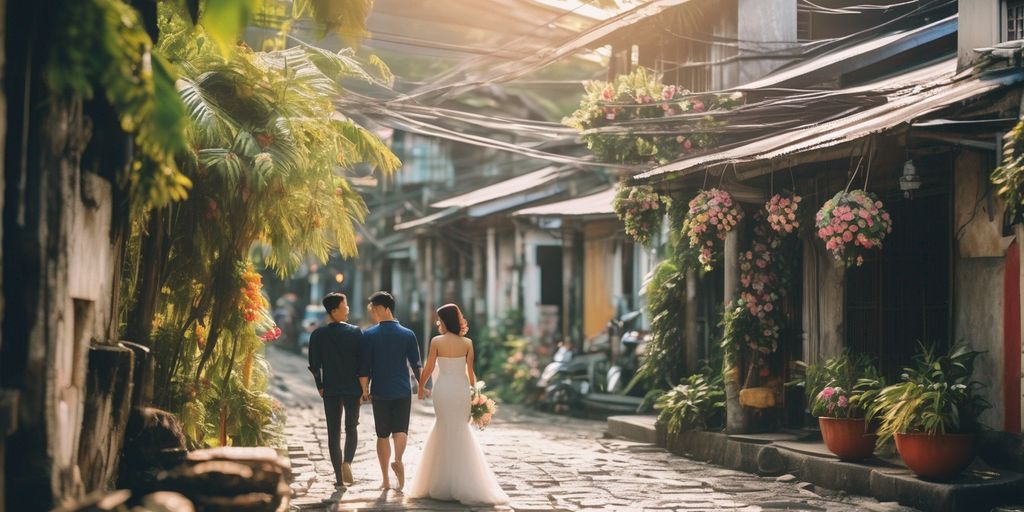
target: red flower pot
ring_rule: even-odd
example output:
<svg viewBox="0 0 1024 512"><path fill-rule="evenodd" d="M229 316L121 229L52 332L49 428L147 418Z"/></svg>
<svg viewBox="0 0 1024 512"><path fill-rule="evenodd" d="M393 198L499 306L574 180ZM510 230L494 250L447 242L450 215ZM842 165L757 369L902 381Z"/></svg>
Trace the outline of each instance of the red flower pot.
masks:
<svg viewBox="0 0 1024 512"><path fill-rule="evenodd" d="M894 436L897 449L902 459L909 469L921 477L934 480L947 480L956 476L972 462L975 456L973 435L959 434L928 434L914 433L902 434L898 433Z"/></svg>
<svg viewBox="0 0 1024 512"><path fill-rule="evenodd" d="M862 418L851 419L843 418L819 417L819 424L823 439L828 449L843 461L858 461L869 457L873 455L877 437L873 432L868 432L866 421Z"/></svg>

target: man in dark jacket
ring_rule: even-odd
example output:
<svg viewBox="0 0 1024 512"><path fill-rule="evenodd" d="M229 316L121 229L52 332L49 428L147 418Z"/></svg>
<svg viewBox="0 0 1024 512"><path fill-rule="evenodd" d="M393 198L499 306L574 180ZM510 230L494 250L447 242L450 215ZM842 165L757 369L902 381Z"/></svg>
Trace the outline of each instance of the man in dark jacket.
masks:
<svg viewBox="0 0 1024 512"><path fill-rule="evenodd" d="M330 318L330 323L317 329L311 334L309 346L309 369L313 374L319 394L323 397L327 423L329 452L335 473L337 486L351 485L353 481L351 466L357 444L357 429L362 390L359 378L366 374L362 365L362 333L358 327L348 324L349 308L345 294L330 293L321 300ZM345 444L343 457L340 445L341 423L343 411L345 428Z"/></svg>

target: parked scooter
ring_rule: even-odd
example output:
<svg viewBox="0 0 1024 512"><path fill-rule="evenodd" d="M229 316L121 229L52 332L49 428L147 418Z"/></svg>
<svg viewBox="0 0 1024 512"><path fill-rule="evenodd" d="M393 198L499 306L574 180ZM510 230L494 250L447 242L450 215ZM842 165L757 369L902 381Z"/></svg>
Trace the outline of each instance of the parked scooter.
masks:
<svg viewBox="0 0 1024 512"><path fill-rule="evenodd" d="M579 412L586 408L601 411L631 412L638 404L633 404L634 397L622 394L638 367L637 359L648 336L635 327L641 317L638 310L609 321L608 327L599 335L590 340L588 353L573 356L569 350L569 357L556 353L556 360L546 367L537 385L545 388L540 407L556 412ZM642 396L642 390L632 389L629 394Z"/></svg>

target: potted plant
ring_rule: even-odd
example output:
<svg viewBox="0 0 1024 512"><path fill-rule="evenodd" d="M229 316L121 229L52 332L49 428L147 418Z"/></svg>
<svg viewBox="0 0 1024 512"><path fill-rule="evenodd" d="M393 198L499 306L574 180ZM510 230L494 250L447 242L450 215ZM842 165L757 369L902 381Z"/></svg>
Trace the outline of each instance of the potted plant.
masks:
<svg viewBox="0 0 1024 512"><path fill-rule="evenodd" d="M911 367L905 369L901 382L884 388L878 395L869 411L869 418L880 418L878 445L895 438L896 448L905 464L921 477L937 480L947 480L957 475L971 463L975 455L974 446L975 435L979 429L978 416L990 406L977 392L981 384L972 380L975 359L979 353L968 348L966 344L958 342L945 354L937 354L934 349L922 346Z"/></svg>
<svg viewBox="0 0 1024 512"><path fill-rule="evenodd" d="M865 459L873 454L876 443L876 436L865 418L870 405L884 385L882 379L869 357L863 355L855 356L844 354L834 358L827 360L821 369L824 378L825 386L815 395L812 406L812 414L818 417L819 426L825 443L829 450L842 460L853 461Z"/></svg>

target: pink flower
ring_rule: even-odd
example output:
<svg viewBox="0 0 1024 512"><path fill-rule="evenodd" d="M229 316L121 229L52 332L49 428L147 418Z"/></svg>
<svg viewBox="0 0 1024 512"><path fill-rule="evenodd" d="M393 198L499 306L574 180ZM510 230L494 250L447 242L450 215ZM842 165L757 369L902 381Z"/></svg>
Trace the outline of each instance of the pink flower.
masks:
<svg viewBox="0 0 1024 512"><path fill-rule="evenodd" d="M838 399L838 405L843 408L847 407L848 403L848 400L846 396L840 396Z"/></svg>
<svg viewBox="0 0 1024 512"><path fill-rule="evenodd" d="M849 242L853 240L853 234L848 231L847 231L843 233L842 237L844 242Z"/></svg>
<svg viewBox="0 0 1024 512"><path fill-rule="evenodd" d="M827 387L822 390L821 395L826 399L831 399L835 392L835 389L831 387Z"/></svg>

